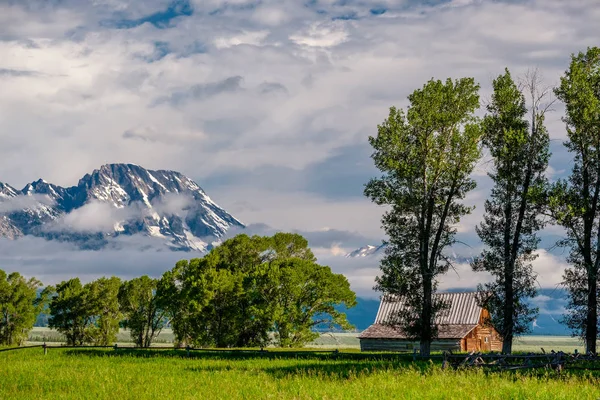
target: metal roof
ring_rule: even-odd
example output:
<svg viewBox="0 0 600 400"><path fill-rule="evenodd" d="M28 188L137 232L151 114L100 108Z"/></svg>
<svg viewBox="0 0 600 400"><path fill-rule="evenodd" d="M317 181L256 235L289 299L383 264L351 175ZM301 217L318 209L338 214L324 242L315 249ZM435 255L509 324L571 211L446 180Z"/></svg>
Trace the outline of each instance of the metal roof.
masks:
<svg viewBox="0 0 600 400"><path fill-rule="evenodd" d="M441 312L436 316L435 325L478 325L482 308L477 303L475 296L477 292L462 292L460 293L438 293L434 294L434 299L439 299L450 304L450 308ZM384 324L390 320L390 316L395 314L399 311L405 309L406 305L404 300L392 295L385 295L381 301L375 321L375 324Z"/></svg>
<svg viewBox="0 0 600 400"><path fill-rule="evenodd" d="M359 335L359 339L407 339L406 334L400 329L387 325L377 324L373 324ZM474 324L451 324L449 325L438 325L438 334L437 339L462 339L478 325Z"/></svg>

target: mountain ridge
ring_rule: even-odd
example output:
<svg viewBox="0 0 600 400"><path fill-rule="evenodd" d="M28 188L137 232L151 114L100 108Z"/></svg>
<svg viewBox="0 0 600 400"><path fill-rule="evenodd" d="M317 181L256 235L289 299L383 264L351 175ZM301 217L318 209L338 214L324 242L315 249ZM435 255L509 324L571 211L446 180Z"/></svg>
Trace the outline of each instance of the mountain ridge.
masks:
<svg viewBox="0 0 600 400"><path fill-rule="evenodd" d="M0 182L0 237L12 239L30 235L50 239L77 243L82 248L98 249L105 246L111 237L140 234L163 239L171 250L191 250L206 251L232 227L245 228L244 224L215 203L197 183L177 171L165 170L149 170L135 164L106 164L82 177L75 186L65 188L40 179L27 184L21 191Z"/></svg>

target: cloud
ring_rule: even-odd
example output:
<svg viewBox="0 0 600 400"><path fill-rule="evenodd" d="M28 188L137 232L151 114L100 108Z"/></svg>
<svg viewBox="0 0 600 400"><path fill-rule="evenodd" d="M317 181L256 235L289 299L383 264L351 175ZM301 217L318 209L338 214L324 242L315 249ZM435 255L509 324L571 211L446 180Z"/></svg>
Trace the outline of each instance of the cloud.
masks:
<svg viewBox="0 0 600 400"><path fill-rule="evenodd" d="M176 262L181 259L199 256L201 254L173 252L155 243L161 239L136 236L131 237L114 239L112 248L105 249L101 251L82 251L69 244L63 242L51 241L33 237L25 237L19 240L12 240L0 239L0 268L6 271L17 271L29 277L34 276L39 279L46 285L56 284L63 280L79 276L83 282L88 282L103 276L115 275L125 279L129 279L143 275L148 275L152 277L159 277L166 271L173 268ZM139 250L145 246L146 250Z"/></svg>
<svg viewBox="0 0 600 400"><path fill-rule="evenodd" d="M162 97L156 100L153 104L158 105L167 102L173 106L177 106L191 100L204 100L215 96L222 93L233 93L242 90L241 85L243 78L240 76L232 76L217 82L213 82L205 84L200 84L194 85L188 89L176 91L167 97Z"/></svg>
<svg viewBox="0 0 600 400"><path fill-rule="evenodd" d="M33 195L20 195L12 197L4 198L0 201L0 213L8 213L16 211L20 211L24 209L30 209L34 210L54 205L53 200L46 195L35 194Z"/></svg>
<svg viewBox="0 0 600 400"><path fill-rule="evenodd" d="M65 230L77 232L110 232L114 231L116 225L131 218L136 214L136 210L130 207L122 208L116 208L108 203L97 201L92 201L60 217L60 219L53 224L47 227L48 230L55 231L61 231Z"/></svg>
<svg viewBox="0 0 600 400"><path fill-rule="evenodd" d="M481 98L490 98L492 80L507 66L516 77L533 65L541 68L548 84L555 84L568 65L570 54L598 41L599 10L596 0L562 1L557 0L505 1L359 1L223 0L195 1L147 0L54 1L29 0L0 3L0 77L3 89L0 93L0 160L3 180L18 186L40 177L64 186L72 185L80 176L107 162L130 162L154 169L176 169L198 181L218 202L240 219L281 229L316 233L325 226L336 232L355 232L368 238L381 239L380 217L384 210L362 197L363 184L377 174L370 157L368 135L375 135L390 106L407 107L407 95L430 78L473 76L481 85ZM478 208L462 221L458 238L476 250L480 244L472 228L480 221L484 198L491 185L484 164L475 174L479 187L464 201ZM556 179L568 174L571 157L561 144L566 135L560 106L546 118L552 141L551 178ZM549 228L543 235L544 244L561 235L560 229ZM370 280L367 268L356 274L357 283ZM338 251L332 240L314 237L327 243L327 252ZM94 215L70 222L82 228Z"/></svg>
<svg viewBox="0 0 600 400"><path fill-rule="evenodd" d="M33 76L38 74L35 71L23 70L0 68L0 77L4 76L15 77Z"/></svg>

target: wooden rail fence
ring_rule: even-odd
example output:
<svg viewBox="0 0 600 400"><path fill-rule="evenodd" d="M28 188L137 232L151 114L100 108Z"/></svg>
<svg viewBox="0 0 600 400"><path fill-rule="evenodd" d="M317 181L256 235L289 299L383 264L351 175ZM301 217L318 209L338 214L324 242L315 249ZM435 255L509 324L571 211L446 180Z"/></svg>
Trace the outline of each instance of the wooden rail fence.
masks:
<svg viewBox="0 0 600 400"><path fill-rule="evenodd" d="M552 369L560 373L560 372L565 369L600 370L600 357L596 354L590 352L586 354L575 351L574 353L556 352L553 350L548 353L542 348L542 354L529 353L527 354L509 354L480 353L472 352L468 354L453 354L450 352L443 352L443 359L442 368L452 368L456 369L467 368L481 368L489 370L506 370L535 369L539 368Z"/></svg>

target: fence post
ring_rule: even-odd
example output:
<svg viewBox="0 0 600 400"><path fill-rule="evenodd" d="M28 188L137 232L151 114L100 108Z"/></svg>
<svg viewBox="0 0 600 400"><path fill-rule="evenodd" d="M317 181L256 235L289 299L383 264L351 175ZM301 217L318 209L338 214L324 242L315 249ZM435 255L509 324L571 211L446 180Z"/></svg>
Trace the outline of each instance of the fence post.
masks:
<svg viewBox="0 0 600 400"><path fill-rule="evenodd" d="M188 345L186 345L186 352L188 359L190 356L190 346Z"/></svg>
<svg viewBox="0 0 600 400"><path fill-rule="evenodd" d="M447 368L447 353L445 350L443 353L443 357L442 368L443 370Z"/></svg>
<svg viewBox="0 0 600 400"><path fill-rule="evenodd" d="M43 343L44 355L47 355L47 346L46 342Z"/></svg>
<svg viewBox="0 0 600 400"><path fill-rule="evenodd" d="M416 361L416 356L417 350L415 347L413 350L413 361Z"/></svg>

